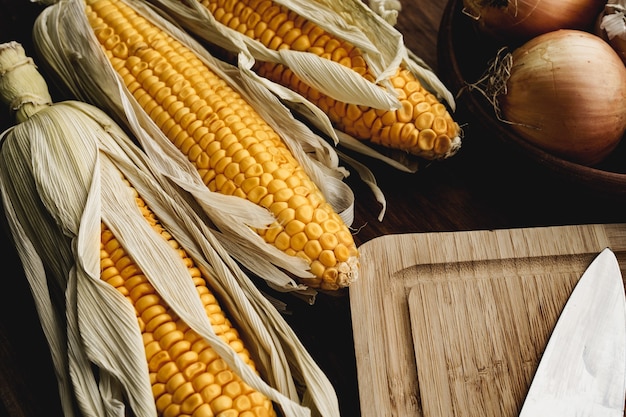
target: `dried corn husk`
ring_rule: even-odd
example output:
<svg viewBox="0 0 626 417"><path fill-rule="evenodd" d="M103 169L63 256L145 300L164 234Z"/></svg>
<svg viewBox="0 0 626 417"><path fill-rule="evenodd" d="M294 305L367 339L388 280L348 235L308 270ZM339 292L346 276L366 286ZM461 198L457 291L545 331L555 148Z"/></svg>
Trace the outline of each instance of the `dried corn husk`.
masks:
<svg viewBox="0 0 626 417"><path fill-rule="evenodd" d="M381 109L397 108L399 104L392 89L384 90L375 84L389 87L389 77L393 75L401 63L408 65L424 84L430 87L438 96L454 107L454 98L444 85L424 62L410 53L404 45L402 34L360 0L341 1L317 0L313 2L302 0L273 0L318 25L328 32L348 41L363 51L369 65L377 76L376 84L367 81L342 65L314 55L293 50L274 51L264 46L261 42L251 39L220 23L196 0L149 0L192 32L212 43L236 53L245 52L262 61L283 63L302 79L323 93L338 100Z"/></svg>
<svg viewBox="0 0 626 417"><path fill-rule="evenodd" d="M396 24L398 14L401 9L401 4L400 0L371 0L366 2L371 9L383 18L388 23L393 26Z"/></svg>
<svg viewBox="0 0 626 417"><path fill-rule="evenodd" d="M223 232L222 237L231 240L230 247L239 248L238 259L254 255L262 265L268 261L298 277L308 278L312 276L305 261L297 257L289 256L263 241L249 226L259 228L269 225L274 220L269 213L246 200L209 191L193 166L167 138L139 105L110 65L86 19L83 2L79 0L62 0L43 11L36 21L33 30L34 43L43 60L76 97L110 111L120 123L127 125L160 171L194 196L213 223ZM346 224L352 225L354 196L347 184L341 180L349 173L339 165L339 158L333 146L316 134L303 123L295 119L289 110L255 78L235 67L214 58L197 41L156 12L149 4L135 1L124 1L165 31L194 51L201 60L242 95L279 134L336 211L340 214ZM275 271L259 275L265 278L280 272ZM278 289L290 291L294 287L282 285ZM240 53L240 61L246 61L249 57ZM246 67L252 64L243 62L241 66Z"/></svg>
<svg viewBox="0 0 626 417"><path fill-rule="evenodd" d="M401 33L394 28L395 16L400 8L400 1L379 0L371 2L372 9L360 0L337 1L331 0L273 0L320 26L328 32L348 41L363 51L367 63L377 77L373 84L354 71L340 64L309 53L286 49L276 51L218 22L198 0L149 0L187 30L210 43L235 53L251 56L242 67L243 71L250 72L254 60L280 63L288 67L302 80L319 91L339 101L383 109L398 109L399 102L389 80L401 64L410 70L427 89L455 109L454 97L429 66L406 47ZM379 159L402 171L414 172L419 168L415 159L401 152L390 150L384 153L342 132L325 129L327 133L338 143L359 153ZM292 104L293 108L318 127L330 127L327 116L300 94L267 80L259 80L282 99ZM255 79L255 74L251 72L250 77Z"/></svg>
<svg viewBox="0 0 626 417"><path fill-rule="evenodd" d="M112 119L99 109L82 102L70 101L52 104L45 83L18 43L0 44L0 97L24 121L0 134L0 190L7 219L30 285L55 366L65 415L126 416L129 407L136 416L156 415L139 327L132 306L117 290L100 279L100 225L102 221L112 230L161 296L190 327L205 338L244 381L276 402L287 416L338 416L337 400L332 386L277 311L246 276L187 202L181 189L170 182ZM122 177L130 182L172 235L209 276L211 289L221 297L222 305L244 335L264 379L254 374L232 349L215 334L184 265L174 251L143 219Z"/></svg>

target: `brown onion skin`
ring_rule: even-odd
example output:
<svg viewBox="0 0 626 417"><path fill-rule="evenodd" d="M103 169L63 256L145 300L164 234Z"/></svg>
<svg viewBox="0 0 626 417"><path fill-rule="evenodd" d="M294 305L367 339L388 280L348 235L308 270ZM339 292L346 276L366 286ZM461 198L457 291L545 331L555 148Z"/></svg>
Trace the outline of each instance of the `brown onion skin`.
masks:
<svg viewBox="0 0 626 417"><path fill-rule="evenodd" d="M522 43L538 35L560 29L573 29L588 30L593 27L596 18L606 4L606 0L463 0L465 13L475 18L479 29L494 39L508 43Z"/></svg>
<svg viewBox="0 0 626 417"><path fill-rule="evenodd" d="M534 38L512 52L513 64L510 77L507 82L507 92L497 97L502 118L511 123L510 128L527 141L552 154L573 162L589 166L596 165L607 157L620 142L626 130L626 68L617 54L607 43L597 36L586 32L574 30L558 30Z"/></svg>
<svg viewBox="0 0 626 417"><path fill-rule="evenodd" d="M607 39L607 41L611 46L618 54L622 60L622 61L626 66L626 40L619 37L614 37L611 39Z"/></svg>

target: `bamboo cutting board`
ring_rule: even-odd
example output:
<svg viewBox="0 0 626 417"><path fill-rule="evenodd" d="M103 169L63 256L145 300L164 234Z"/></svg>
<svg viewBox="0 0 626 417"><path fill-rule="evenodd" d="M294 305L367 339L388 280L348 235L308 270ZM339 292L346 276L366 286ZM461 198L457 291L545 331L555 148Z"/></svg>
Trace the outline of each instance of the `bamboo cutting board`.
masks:
<svg viewBox="0 0 626 417"><path fill-rule="evenodd" d="M560 313L576 283L593 258L606 246L614 250L626 277L626 224L543 227L486 231L449 232L381 236L360 246L362 276L349 288L362 417L428 417L514 417L518 414L544 348Z"/></svg>

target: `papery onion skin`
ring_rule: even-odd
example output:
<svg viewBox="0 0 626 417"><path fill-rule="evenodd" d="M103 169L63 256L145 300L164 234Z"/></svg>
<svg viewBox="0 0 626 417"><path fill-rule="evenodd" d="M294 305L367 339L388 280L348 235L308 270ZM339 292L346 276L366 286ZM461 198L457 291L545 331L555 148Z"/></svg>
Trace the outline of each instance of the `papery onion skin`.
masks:
<svg viewBox="0 0 626 417"><path fill-rule="evenodd" d="M606 4L606 0L463 0L464 12L476 19L477 25L479 29L495 39L508 43L522 43L539 35L561 29L571 29L588 30L592 28L598 15Z"/></svg>
<svg viewBox="0 0 626 417"><path fill-rule="evenodd" d="M599 36L607 42L618 54L626 66L626 17L623 12L626 5L624 0L612 0L617 2L612 4L610 0L606 5L604 9L601 13L596 22L593 33Z"/></svg>
<svg viewBox="0 0 626 417"><path fill-rule="evenodd" d="M626 68L617 54L608 44L597 36L586 32L574 30L558 30L534 38L512 52L511 74L506 84L507 92L497 97L502 119L511 123L510 127L526 140L554 155L573 162L590 166L598 164L612 152L621 140L626 130Z"/></svg>

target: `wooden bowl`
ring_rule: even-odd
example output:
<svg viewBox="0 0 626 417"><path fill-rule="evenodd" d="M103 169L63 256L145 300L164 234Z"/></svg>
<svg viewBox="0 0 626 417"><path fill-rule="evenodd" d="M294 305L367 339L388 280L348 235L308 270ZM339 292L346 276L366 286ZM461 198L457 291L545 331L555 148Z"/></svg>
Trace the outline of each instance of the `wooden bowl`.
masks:
<svg viewBox="0 0 626 417"><path fill-rule="evenodd" d="M495 41L479 31L473 19L463 12L463 0L449 0L444 11L439 31L437 48L438 58L438 69L441 79L458 99L457 105L467 111L472 120L467 123L478 122L483 129L517 150L520 154L545 167L551 172L568 180L592 189L626 198L626 139L622 141L616 150L604 161L596 166L585 166L562 159L539 148L525 140L496 118L492 105L477 90L468 90L467 85L476 82L488 67L489 62L504 44ZM480 140L474 137L466 140Z"/></svg>

